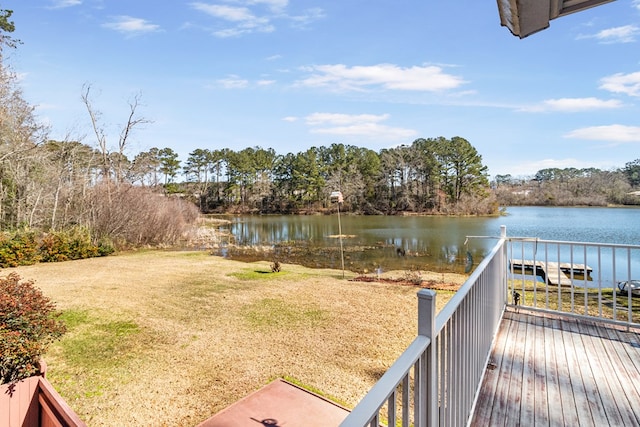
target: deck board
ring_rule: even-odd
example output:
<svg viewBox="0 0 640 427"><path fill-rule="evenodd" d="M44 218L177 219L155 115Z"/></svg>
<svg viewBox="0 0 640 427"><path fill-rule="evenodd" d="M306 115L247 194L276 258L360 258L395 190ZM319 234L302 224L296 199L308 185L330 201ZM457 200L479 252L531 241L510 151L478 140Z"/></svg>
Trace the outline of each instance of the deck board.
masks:
<svg viewBox="0 0 640 427"><path fill-rule="evenodd" d="M610 342L607 346L600 345L599 350L603 358L610 360L609 371L605 373L608 379L613 394L620 397L616 402L624 425L640 425L640 390L633 388L624 388L622 385L624 381L629 381L637 384L640 380L639 376L634 365L637 355L633 355L634 360L628 360L628 354L625 350L625 346L616 333L613 337L608 331L603 331L610 338ZM624 407L630 407L632 411L625 411Z"/></svg>
<svg viewBox="0 0 640 427"><path fill-rule="evenodd" d="M515 339L510 355L512 362L512 368L507 383L509 384L508 395L505 400L505 416L506 420L505 425L510 426L518 425L518 420L521 416L522 400L522 384L524 368L524 358L520 356L520 348L524 348L523 342L526 342L526 330L527 326L526 322L520 321L517 324L517 342ZM503 414L497 414L501 419Z"/></svg>
<svg viewBox="0 0 640 427"><path fill-rule="evenodd" d="M518 329L518 324L515 322L508 322L508 331L505 343L504 351L500 359L500 363L495 371L498 378L495 391L495 396L493 400L494 404L489 412L492 413L488 424L496 424L500 421L504 422L506 412L508 407L509 398L509 388L510 380L512 376L513 356L516 352L515 348L516 340L508 340L509 336L517 337Z"/></svg>
<svg viewBox="0 0 640 427"><path fill-rule="evenodd" d="M538 409L534 414L534 424L537 426L549 426L549 405L546 366L546 359L541 357L534 358L534 397L535 405ZM539 317L534 317L535 327L533 328L536 332L536 348L546 348L546 337L544 331L541 327L544 321Z"/></svg>
<svg viewBox="0 0 640 427"><path fill-rule="evenodd" d="M564 423L564 419L561 401L561 391L558 368L556 363L555 340L555 331L553 327L553 322L551 319L541 318L542 322L539 324L543 329L543 333L545 337L545 345L544 349L545 355L544 359L547 396L549 402L547 415L549 421L553 420L560 424ZM541 319L537 315L535 319Z"/></svg>
<svg viewBox="0 0 640 427"><path fill-rule="evenodd" d="M640 425L640 331L626 329L620 326L528 311L524 309L510 307L505 313L490 359L495 368L486 372L471 426L511 425L599 426Z"/></svg>
<svg viewBox="0 0 640 427"><path fill-rule="evenodd" d="M500 370L496 368L501 365L505 353L505 349L507 342L508 328L500 328L497 333L494 344L495 351L487 369L484 380L486 386L480 390L479 401L488 403L479 407L475 414L477 420L483 425L489 425L490 423L492 409L496 396L496 391L500 377ZM490 405L488 401L492 402Z"/></svg>
<svg viewBox="0 0 640 427"><path fill-rule="evenodd" d="M527 324L525 339L525 351L523 365L521 412L520 421L522 425L534 426L535 422L535 417L534 408L536 408L535 381L535 352L537 344L536 341L536 327L531 327Z"/></svg>
<svg viewBox="0 0 640 427"><path fill-rule="evenodd" d="M585 426L589 425L596 426L607 425L607 415L605 410L607 406L607 401L601 402L600 397L601 393L609 394L602 383L599 388L591 369L591 362L595 357L593 350L589 344L579 332L577 322L572 319L563 321L564 326L563 335L565 342L565 351L568 356L568 366L570 374L571 386L577 410L580 425Z"/></svg>

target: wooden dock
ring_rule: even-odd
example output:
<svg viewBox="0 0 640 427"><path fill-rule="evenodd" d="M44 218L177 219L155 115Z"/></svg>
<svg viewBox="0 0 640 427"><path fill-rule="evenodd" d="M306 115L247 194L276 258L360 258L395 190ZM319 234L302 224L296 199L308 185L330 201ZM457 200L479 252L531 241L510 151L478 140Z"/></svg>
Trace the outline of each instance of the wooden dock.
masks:
<svg viewBox="0 0 640 427"><path fill-rule="evenodd" d="M594 270L587 264L547 262L536 260L531 260L511 259L511 265L513 271L517 273L522 271L535 273L535 275L540 275L549 285L572 286L573 283L570 277L573 273L574 275L587 276Z"/></svg>
<svg viewBox="0 0 640 427"><path fill-rule="evenodd" d="M640 336L637 330L585 320L532 312L511 308L506 311L492 351L490 366L485 375L471 427L492 426L640 426Z"/></svg>

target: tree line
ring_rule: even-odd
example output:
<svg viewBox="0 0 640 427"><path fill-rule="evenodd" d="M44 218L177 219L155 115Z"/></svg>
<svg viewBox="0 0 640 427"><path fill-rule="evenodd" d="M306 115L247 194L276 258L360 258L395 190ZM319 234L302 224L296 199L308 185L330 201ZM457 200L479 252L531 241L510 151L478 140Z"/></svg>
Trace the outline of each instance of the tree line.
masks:
<svg viewBox="0 0 640 427"><path fill-rule="evenodd" d="M493 188L500 205L506 206L521 205L564 206L596 206L619 205L640 205L640 197L633 192L640 186L640 158L626 163L624 167L611 170L602 170L595 168L548 168L539 170L534 176L523 178L515 178L510 175L497 175L492 183Z"/></svg>
<svg viewBox="0 0 640 427"><path fill-rule="evenodd" d="M366 148L334 143L327 147L313 147L301 152L279 155L272 149L251 147L238 151L227 149L217 150L197 149L190 153L182 169L186 183L178 188L194 197L203 212L240 212L285 213L318 212L333 208L328 196L334 191L341 191L344 199L343 211L366 214L429 213L439 214L452 213L484 214L494 212L496 207L488 190L488 177L480 155L468 141L458 136L450 139L440 138L416 139L413 143L376 152Z"/></svg>
<svg viewBox="0 0 640 427"><path fill-rule="evenodd" d="M109 183L113 188L143 189L159 194L176 195L195 204L201 212L290 213L320 212L333 209L328 195L333 191L342 191L344 198L343 211L367 214L427 213L444 214L491 214L498 208L489 190L489 183L481 157L468 141L459 137L416 139L412 144L378 151L342 144L311 148L302 152L279 155L272 149L251 147L236 151L229 149L197 149L191 152L183 164L172 148L153 148L135 155L132 160L120 152L108 152L77 141L49 141L31 146L28 155L7 157L1 164L4 180L0 193L1 203L0 221L6 226L24 225L57 229L77 220L77 213L96 203L86 199L101 184ZM109 191L101 191L101 197L110 198Z"/></svg>

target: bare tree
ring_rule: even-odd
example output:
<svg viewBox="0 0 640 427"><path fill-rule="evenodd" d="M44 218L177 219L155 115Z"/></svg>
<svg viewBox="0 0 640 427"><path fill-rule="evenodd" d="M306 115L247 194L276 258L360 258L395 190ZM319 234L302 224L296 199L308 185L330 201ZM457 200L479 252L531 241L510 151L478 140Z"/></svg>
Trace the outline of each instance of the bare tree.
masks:
<svg viewBox="0 0 640 427"><path fill-rule="evenodd" d="M101 155L103 172L103 179L109 181L113 178L116 184L120 183L124 175L123 171L124 159L126 159L125 153L129 139L135 128L148 123L152 122L144 117L137 116L137 110L140 105L141 94L136 94L129 102L129 111L127 120L120 133L117 148L117 155L111 157L106 134L101 121L101 112L95 109L90 95L92 87L90 84L84 84L82 90L81 98L86 107Z"/></svg>
<svg viewBox="0 0 640 427"><path fill-rule="evenodd" d="M87 84L84 84L82 90L81 98L87 109L94 133L96 137L97 144L101 154L103 179L109 180L110 176L110 166L108 160L108 150L106 136L100 121L101 112L94 110L90 97L91 85Z"/></svg>
<svg viewBox="0 0 640 427"><path fill-rule="evenodd" d="M116 181L119 182L123 176L122 165L122 161L126 158L125 153L125 149L127 145L128 139L135 128L141 125L151 123L150 120L136 115L136 111L140 104L141 93L137 93L129 102L129 112L128 119L120 134L118 144L118 150L119 156L117 156L116 173Z"/></svg>
<svg viewBox="0 0 640 427"><path fill-rule="evenodd" d="M52 195L51 205L50 209L50 229L64 228L71 223L82 223L86 206L86 196L87 190L91 183L97 166L96 159L98 151L73 139L68 134L63 141L50 140L44 145L43 150L47 160L48 172Z"/></svg>
<svg viewBox="0 0 640 427"><path fill-rule="evenodd" d="M45 138L47 129L38 123L33 112L34 108L25 101L19 87L14 73L2 63L0 58L0 178L0 224L10 227L14 227L20 224L32 224L36 210L40 205L42 193L36 189L36 182L42 177L37 159L37 147Z"/></svg>

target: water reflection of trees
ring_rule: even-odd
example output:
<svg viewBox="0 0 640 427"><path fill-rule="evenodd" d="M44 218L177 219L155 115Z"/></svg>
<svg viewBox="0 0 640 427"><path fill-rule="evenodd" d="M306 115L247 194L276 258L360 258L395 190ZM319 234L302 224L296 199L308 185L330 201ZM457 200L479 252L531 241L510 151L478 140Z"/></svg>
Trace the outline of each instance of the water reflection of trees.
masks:
<svg viewBox="0 0 640 427"><path fill-rule="evenodd" d="M397 270L423 270L462 273L469 269L470 259L477 264L484 256L486 249L482 246L464 244L464 238L449 234L445 238L431 231L423 226L435 219L392 219L384 218L348 218L343 231L345 266L347 270L361 273L366 272ZM315 268L341 268L337 228L334 217L242 217L230 227L231 232L236 238L235 244L225 246L218 254L231 258L246 261L266 260L272 262L299 264ZM438 219L433 226L442 229L442 222ZM453 241L462 240L458 243L446 242L446 238Z"/></svg>

